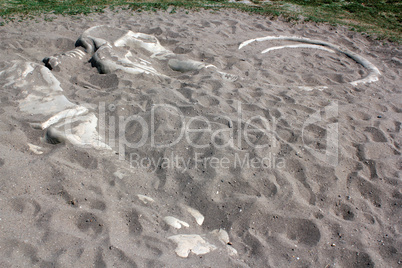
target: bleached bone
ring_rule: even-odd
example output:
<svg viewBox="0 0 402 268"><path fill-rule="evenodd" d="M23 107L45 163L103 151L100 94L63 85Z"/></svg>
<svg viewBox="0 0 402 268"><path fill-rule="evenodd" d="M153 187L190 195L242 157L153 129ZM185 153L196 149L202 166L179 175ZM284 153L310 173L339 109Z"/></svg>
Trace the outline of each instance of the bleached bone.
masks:
<svg viewBox="0 0 402 268"><path fill-rule="evenodd" d="M381 74L377 67L370 62L366 59L359 55L355 53L330 43L319 40L314 40L306 38L293 36L265 36L267 37L256 38L245 41L240 44L238 50L254 42L259 42L276 40L291 41L309 44L314 45L314 47L308 46L311 48L318 48L317 46L328 48L333 51L341 53L352 59L367 69L368 69L369 73L366 77L355 81L349 82L350 85L356 86L359 84L368 83L378 81L379 77ZM261 52L264 53L277 49L290 48L302 48L307 46L305 45L285 45L285 46L269 48Z"/></svg>
<svg viewBox="0 0 402 268"><path fill-rule="evenodd" d="M100 73L111 73L120 70L130 74L149 74L167 78L166 74L156 70L151 64L151 62L147 61L142 58L132 54L131 51L139 51L151 59L162 61L168 61L168 66L173 70L181 72L195 71L213 66L216 70L225 80L232 81L237 80L237 76L225 73L218 70L218 68L212 65L207 65L201 62L185 59L178 59L178 56L171 51L162 46L159 41L155 36L142 33L137 33L102 25L88 28L79 38L76 43L77 48L73 50L54 56L48 57L43 60L49 69L53 69L61 63L66 58L71 58L81 60L87 55L90 59L93 66L97 68ZM86 53L82 50L85 49Z"/></svg>

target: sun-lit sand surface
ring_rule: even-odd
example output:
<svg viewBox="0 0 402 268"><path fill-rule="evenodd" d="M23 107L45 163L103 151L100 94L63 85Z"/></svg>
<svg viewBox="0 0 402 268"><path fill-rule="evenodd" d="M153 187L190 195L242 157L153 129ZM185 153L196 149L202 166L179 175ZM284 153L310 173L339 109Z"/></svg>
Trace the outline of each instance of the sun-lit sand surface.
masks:
<svg viewBox="0 0 402 268"><path fill-rule="evenodd" d="M401 153L401 47L395 44L383 44L341 27L311 24L293 24L238 12L222 10L218 12L178 11L175 15L160 11L153 13L107 12L79 17L60 17L51 22L16 21L0 28L0 224L0 267L371 267L399 267L401 260L401 189L400 185Z"/></svg>

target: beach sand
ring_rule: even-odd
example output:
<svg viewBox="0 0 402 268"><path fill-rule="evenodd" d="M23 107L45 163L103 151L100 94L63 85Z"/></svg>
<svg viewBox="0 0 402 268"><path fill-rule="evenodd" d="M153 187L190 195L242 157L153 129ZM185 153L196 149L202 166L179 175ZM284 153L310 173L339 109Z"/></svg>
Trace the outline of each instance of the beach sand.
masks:
<svg viewBox="0 0 402 268"><path fill-rule="evenodd" d="M136 12L106 10L104 13L33 21L12 22L0 28L0 267L400 267L402 259L401 220L401 85L402 49L400 45L375 41L345 28L311 23L292 23L231 10L212 11ZM47 57L73 50L78 39L86 30L100 24L126 32L143 33L156 37L162 46L184 60L192 60L214 67L185 72L175 72L163 61L123 44L119 49L133 53L109 58L114 62L124 59L141 59L143 64L154 67L157 73L132 74L120 68L99 72L88 50L61 57L61 63L49 71L41 60ZM267 36L301 37L332 44L347 54L319 47L286 47L260 53L268 48L306 44L289 40L260 40L238 48L244 41ZM350 53L371 64L368 68L346 53ZM373 80L354 83L374 73ZM74 129L72 136L65 136L63 130ZM70 117L58 112L74 110ZM120 32L112 30L105 33L106 37ZM227 73L234 79L224 79Z"/></svg>

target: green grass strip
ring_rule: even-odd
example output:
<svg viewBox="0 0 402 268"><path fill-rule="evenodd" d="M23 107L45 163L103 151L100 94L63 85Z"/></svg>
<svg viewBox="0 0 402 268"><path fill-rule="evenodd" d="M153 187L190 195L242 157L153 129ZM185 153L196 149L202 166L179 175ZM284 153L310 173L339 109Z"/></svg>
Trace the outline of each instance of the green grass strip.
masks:
<svg viewBox="0 0 402 268"><path fill-rule="evenodd" d="M234 8L246 12L271 16L282 16L288 20L297 22L301 19L314 22L347 25L352 29L372 35L379 39L387 39L391 41L402 42L402 0L396 0L282 0L274 0L267 2L256 0L252 1L255 5L251 6L240 3L230 3L226 0L198 0L181 1L161 0L157 1L117 0L0 0L0 16L3 20L2 25L10 21L21 20L44 14L46 20L52 20L52 14L70 15L87 14L95 12L102 12L107 7L113 9L117 8L128 9L135 11L146 11L167 10L171 6L170 12L174 13L177 8L191 9L196 10L201 9L209 9L218 10L224 8Z"/></svg>

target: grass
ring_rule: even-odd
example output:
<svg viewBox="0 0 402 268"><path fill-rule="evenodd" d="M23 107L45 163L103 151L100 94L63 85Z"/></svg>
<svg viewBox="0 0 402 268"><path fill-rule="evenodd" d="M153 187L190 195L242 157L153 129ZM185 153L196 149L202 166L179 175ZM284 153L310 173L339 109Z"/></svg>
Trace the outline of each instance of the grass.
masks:
<svg viewBox="0 0 402 268"><path fill-rule="evenodd" d="M347 25L356 30L377 36L379 38L386 38L395 41L402 41L402 0L337 0L287 0L286 2L291 3L300 7L301 11L299 15L305 16L308 20L338 24Z"/></svg>
<svg viewBox="0 0 402 268"><path fill-rule="evenodd" d="M101 12L107 7L113 9L117 7L139 11L168 10L169 7L175 7L169 11L174 12L175 8L196 9L208 9L235 8L246 12L272 16L281 16L291 21L297 22L301 20L314 22L347 25L353 30L363 32L381 39L385 39L402 43L402 0L396 0L282 0L272 0L266 3L258 0L251 1L256 5L251 6L240 3L230 3L226 0L161 0L157 1L131 0L0 0L0 16L2 20L0 25L12 21L25 19L44 14L45 20L52 20L52 14L72 15L87 14L94 12Z"/></svg>

